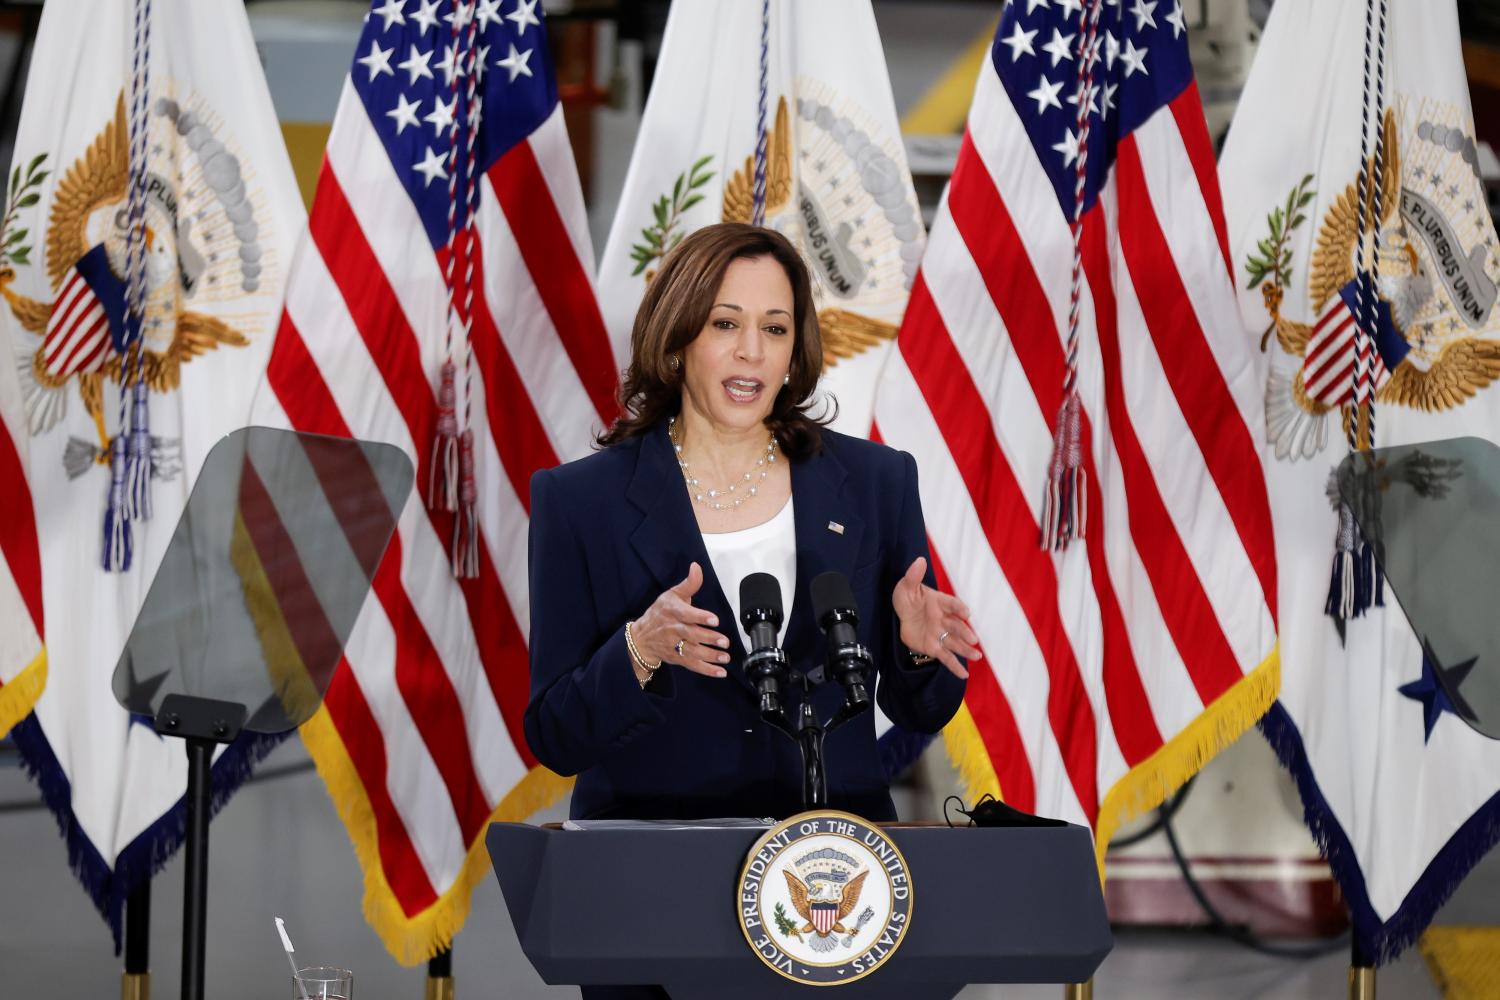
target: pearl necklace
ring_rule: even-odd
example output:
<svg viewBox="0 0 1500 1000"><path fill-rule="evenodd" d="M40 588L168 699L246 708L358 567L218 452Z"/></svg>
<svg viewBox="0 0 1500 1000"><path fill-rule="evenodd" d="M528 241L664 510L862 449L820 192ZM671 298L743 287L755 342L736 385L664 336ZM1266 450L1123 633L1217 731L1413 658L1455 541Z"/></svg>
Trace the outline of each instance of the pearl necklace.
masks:
<svg viewBox="0 0 1500 1000"><path fill-rule="evenodd" d="M683 457L683 448L677 431L675 416L669 419L668 433L690 493L697 502L705 505L716 511L738 509L744 502L757 495L759 486L763 483L776 459L776 440L774 434L770 435L765 454L758 460L755 467L725 489L709 489L703 492L700 481L692 474L688 463ZM732 502L724 503L717 502L720 497L732 498ZM754 473L759 469L759 479L755 478ZM754 483L746 488L745 483Z"/></svg>

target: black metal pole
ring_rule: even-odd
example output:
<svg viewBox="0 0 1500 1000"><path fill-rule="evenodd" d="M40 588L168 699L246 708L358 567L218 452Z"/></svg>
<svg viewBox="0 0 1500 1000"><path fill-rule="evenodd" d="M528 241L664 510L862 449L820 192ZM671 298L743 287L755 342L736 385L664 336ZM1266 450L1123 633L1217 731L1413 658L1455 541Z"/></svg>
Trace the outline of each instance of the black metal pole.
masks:
<svg viewBox="0 0 1500 1000"><path fill-rule="evenodd" d="M812 691L805 691L800 712L799 740L804 767L803 802L805 810L827 806L826 773L823 754L824 727L818 723L812 701Z"/></svg>
<svg viewBox="0 0 1500 1000"><path fill-rule="evenodd" d="M185 740L189 764L186 803L187 807L182 975L181 997L185 1000L204 1000L205 977L208 827L210 808L210 768L215 741L190 736Z"/></svg>
<svg viewBox="0 0 1500 1000"><path fill-rule="evenodd" d="M122 1000L149 1000L149 939L151 883L149 877L126 897L124 915L124 968L122 976Z"/></svg>
<svg viewBox="0 0 1500 1000"><path fill-rule="evenodd" d="M151 897L151 881L147 879L126 897L124 927L124 970L126 974L144 974L149 972L150 909Z"/></svg>

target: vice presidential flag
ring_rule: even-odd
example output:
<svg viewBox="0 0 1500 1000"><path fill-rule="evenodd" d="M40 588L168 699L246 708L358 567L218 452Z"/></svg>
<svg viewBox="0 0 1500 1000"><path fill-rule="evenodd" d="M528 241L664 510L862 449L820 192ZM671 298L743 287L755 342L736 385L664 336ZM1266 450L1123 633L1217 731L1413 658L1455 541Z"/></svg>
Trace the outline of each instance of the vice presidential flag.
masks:
<svg viewBox="0 0 1500 1000"><path fill-rule="evenodd" d="M116 931L123 897L168 858L181 839L186 762L180 741L158 738L148 720L133 719L114 701L109 678L207 451L224 433L243 425L268 356L292 246L305 218L242 4L230 0L56 0L42 11L16 142L0 239L0 364L0 510L0 629L0 728L24 710L47 678L33 711L11 734L67 838L69 862ZM221 752L214 766L215 803L221 803L269 744L246 738ZM46 640L44 659L27 636L31 628Z"/></svg>
<svg viewBox="0 0 1500 1000"><path fill-rule="evenodd" d="M1250 346L1240 336L1213 156L1189 59L1184 10L1177 3L1009 3L979 79L956 168L941 205L900 335L877 396L876 423L886 442L921 456L923 506L940 578L968 604L987 656L972 669L963 709L944 734L973 794L994 791L1019 808L1091 826L1101 860L1113 830L1129 815L1151 807L1263 714L1276 692L1276 569L1260 455L1263 423Z"/></svg>
<svg viewBox="0 0 1500 1000"><path fill-rule="evenodd" d="M1372 579L1345 603L1340 572L1330 572L1349 544L1327 495L1330 473L1353 445L1396 446L1465 435L1500 439L1500 313L1496 309L1500 254L1479 176L1477 149L1454 2L1442 0L1281 0L1272 13L1220 162L1232 256L1249 346L1256 358L1272 455L1266 465L1279 554L1283 687L1264 728L1299 784L1308 822L1344 892L1362 951L1381 962L1413 941L1464 875L1500 834L1500 745L1470 730L1442 697L1416 635L1389 591ZM1362 359L1372 405L1358 407ZM1432 565L1432 586L1443 586L1443 566Z"/></svg>
<svg viewBox="0 0 1500 1000"><path fill-rule="evenodd" d="M684 235L706 224L728 221L762 224L780 231L802 251L811 271L827 366L822 386L840 403L836 429L863 437L869 432L874 387L901 320L926 239L907 163L880 39L869 0L767 1L701 0L673 5L617 213L599 266L599 294L619 368L628 363L630 327L647 284L664 256Z"/></svg>
<svg viewBox="0 0 1500 1000"><path fill-rule="evenodd" d="M304 241L298 250L256 419L268 423L395 444L412 457L417 480L320 711L301 731L348 829L365 873L365 914L395 958L413 964L447 946L467 915L469 894L490 870L482 836L492 819L520 820L568 790L567 782L538 766L524 738L522 718L529 696L527 542L531 473L590 453L592 435L615 416L615 370L592 284L586 216L537 0L385 0L372 4L337 110Z"/></svg>

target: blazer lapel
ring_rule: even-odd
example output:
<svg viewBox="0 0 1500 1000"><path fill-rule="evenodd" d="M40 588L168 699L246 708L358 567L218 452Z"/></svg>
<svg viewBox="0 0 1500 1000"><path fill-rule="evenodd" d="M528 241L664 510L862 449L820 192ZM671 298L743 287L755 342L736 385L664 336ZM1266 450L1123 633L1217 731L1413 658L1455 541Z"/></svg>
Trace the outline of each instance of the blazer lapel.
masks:
<svg viewBox="0 0 1500 1000"><path fill-rule="evenodd" d="M808 669L821 658L822 647L811 603L811 580L823 572L836 571L850 577L854 567L865 525L843 490L847 471L825 442L824 449L809 459L792 463L791 469L797 551L797 576L792 609L789 615L785 643L793 665ZM808 658L805 663L795 662L800 658Z"/></svg>
<svg viewBox="0 0 1500 1000"><path fill-rule="evenodd" d="M719 630L731 639L732 673L748 684L739 668L746 654L728 602L707 553L664 423L642 438L635 472L625 496L645 515L629 539L634 549L649 569L662 591L678 584L686 577L691 562L697 561L705 580L692 604L716 614L720 622Z"/></svg>

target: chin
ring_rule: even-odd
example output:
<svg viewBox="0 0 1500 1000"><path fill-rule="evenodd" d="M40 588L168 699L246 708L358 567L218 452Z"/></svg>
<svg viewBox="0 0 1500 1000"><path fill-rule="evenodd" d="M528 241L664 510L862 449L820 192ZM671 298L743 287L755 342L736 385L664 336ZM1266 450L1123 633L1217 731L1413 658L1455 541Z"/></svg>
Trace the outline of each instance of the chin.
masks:
<svg viewBox="0 0 1500 1000"><path fill-rule="evenodd" d="M750 412L737 408L720 408L714 415L714 419L722 426L740 429L748 429L764 425L770 414L769 408L762 412Z"/></svg>

